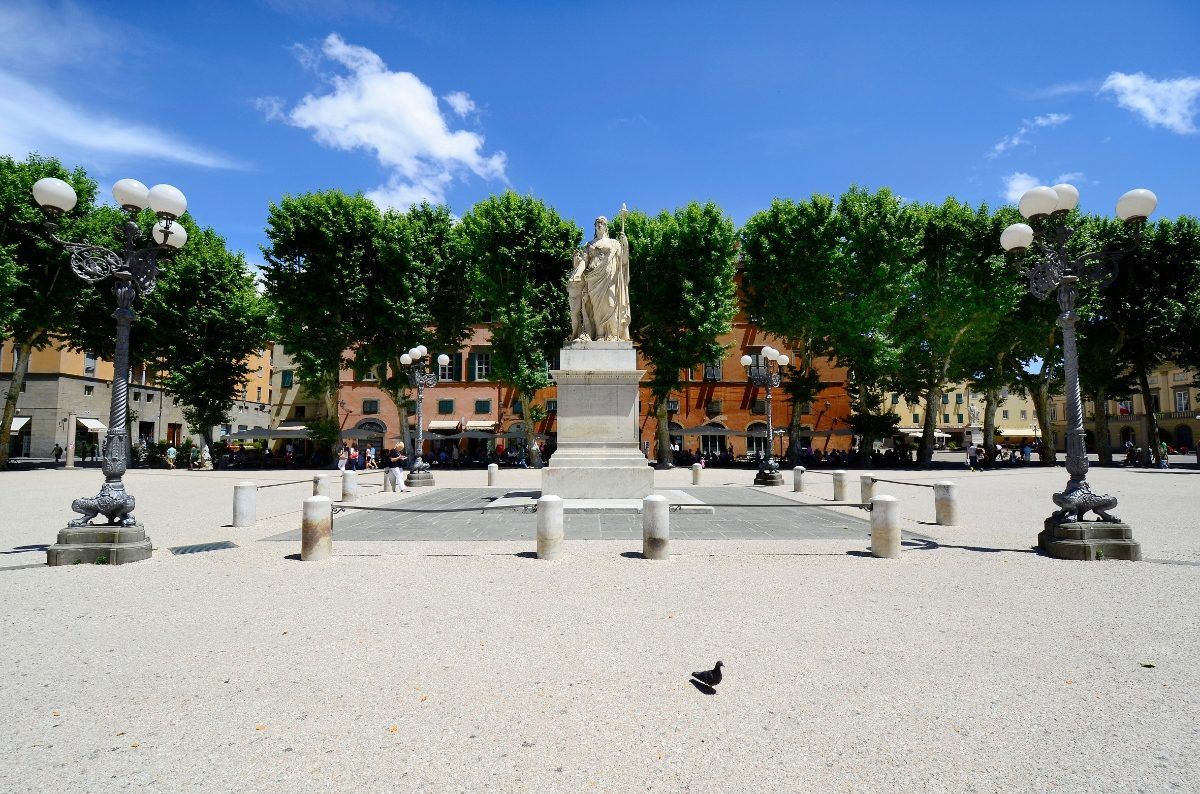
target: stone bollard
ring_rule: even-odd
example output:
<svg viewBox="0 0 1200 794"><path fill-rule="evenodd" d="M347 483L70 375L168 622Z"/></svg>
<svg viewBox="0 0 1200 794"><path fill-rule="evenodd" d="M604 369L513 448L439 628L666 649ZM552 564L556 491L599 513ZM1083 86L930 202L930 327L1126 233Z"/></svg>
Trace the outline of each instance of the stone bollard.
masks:
<svg viewBox="0 0 1200 794"><path fill-rule="evenodd" d="M846 501L847 483L847 472L844 470L836 470L832 472L833 488L833 501L842 502Z"/></svg>
<svg viewBox="0 0 1200 794"><path fill-rule="evenodd" d="M665 496L654 494L643 498L643 555L644 559L659 560L669 559L669 503Z"/></svg>
<svg viewBox="0 0 1200 794"><path fill-rule="evenodd" d="M232 527L253 527L256 521L256 497L257 487L254 481L243 481L234 486Z"/></svg>
<svg viewBox="0 0 1200 794"><path fill-rule="evenodd" d="M319 474L313 476L313 496L318 496L331 497L331 476L328 474Z"/></svg>
<svg viewBox="0 0 1200 794"><path fill-rule="evenodd" d="M342 494L341 501L345 502L358 500L360 492L357 471L346 469L342 475Z"/></svg>
<svg viewBox="0 0 1200 794"><path fill-rule="evenodd" d="M796 466L793 470L793 488L794 492L804 492L803 475L807 469L801 466Z"/></svg>
<svg viewBox="0 0 1200 794"><path fill-rule="evenodd" d="M487 483L489 487L497 485L498 473L498 464L492 463L487 466Z"/></svg>
<svg viewBox="0 0 1200 794"><path fill-rule="evenodd" d="M871 551L874 556L882 558L899 558L901 551L901 534L899 518L899 504L897 498L887 495L873 497L871 502L872 508L870 523L871 527Z"/></svg>
<svg viewBox="0 0 1200 794"><path fill-rule="evenodd" d="M564 536L564 503L560 497L553 495L541 496L537 503L537 555L539 559L554 560L561 556Z"/></svg>
<svg viewBox="0 0 1200 794"><path fill-rule="evenodd" d="M939 481L934 484L935 512L935 524L953 526L958 525L957 503L955 483L951 481Z"/></svg>
<svg viewBox="0 0 1200 794"><path fill-rule="evenodd" d="M864 504L869 504L874 496L875 483L876 481L873 474L864 474L860 476L860 502Z"/></svg>
<svg viewBox="0 0 1200 794"><path fill-rule="evenodd" d="M692 479L692 485L697 486L701 485L701 479L703 468L699 463L691 465Z"/></svg>
<svg viewBox="0 0 1200 794"><path fill-rule="evenodd" d="M314 496L305 499L303 502L301 559L305 561L314 561L328 559L332 553L332 500L325 496Z"/></svg>

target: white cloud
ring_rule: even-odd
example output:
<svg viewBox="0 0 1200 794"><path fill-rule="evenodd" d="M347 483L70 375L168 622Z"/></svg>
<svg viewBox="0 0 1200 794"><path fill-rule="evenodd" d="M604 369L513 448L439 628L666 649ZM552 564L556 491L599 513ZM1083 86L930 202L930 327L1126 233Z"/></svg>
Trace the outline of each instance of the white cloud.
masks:
<svg viewBox="0 0 1200 794"><path fill-rule="evenodd" d="M1048 87L1027 92L1026 96L1033 99L1049 99L1079 93L1094 91L1097 87L1095 82L1083 81L1057 83Z"/></svg>
<svg viewBox="0 0 1200 794"><path fill-rule="evenodd" d="M1119 105L1138 114L1152 127L1161 126L1180 134L1189 134L1197 132L1194 120L1197 110L1197 102L1200 98L1200 78L1190 77L1167 80L1154 80L1143 73L1127 74L1113 71L1101 85L1101 93L1110 92L1116 96Z"/></svg>
<svg viewBox="0 0 1200 794"><path fill-rule="evenodd" d="M31 152L54 153L63 156L70 151L177 162L200 167L227 169L244 167L221 155L204 149L156 128L130 123L73 105L53 92L0 70L0 151L20 158Z"/></svg>
<svg viewBox="0 0 1200 794"><path fill-rule="evenodd" d="M62 65L94 62L96 54L117 51L122 45L120 36L107 19L103 24L72 3L64 2L53 7L34 4L0 3L0 62L8 63L14 68L27 70L31 67L42 73Z"/></svg>
<svg viewBox="0 0 1200 794"><path fill-rule="evenodd" d="M1021 145L1029 143L1029 134L1033 129L1059 126L1070 120L1071 115L1060 113L1050 113L1024 121L1016 132L1001 139L987 154L988 159L994 159L1009 150Z"/></svg>
<svg viewBox="0 0 1200 794"><path fill-rule="evenodd" d="M253 100L253 104L256 109L263 113L268 121L273 121L284 120L284 102L281 97L273 96L260 97Z"/></svg>
<svg viewBox="0 0 1200 794"><path fill-rule="evenodd" d="M335 149L369 151L390 173L387 182L367 194L383 206L403 208L420 201L443 202L452 179L469 173L485 179L505 179L506 155L502 152L483 154L484 137L466 130L451 130L431 88L410 72L389 71L381 58L371 50L346 43L336 32L324 39L320 52L323 59L341 67L340 73L325 76L328 92L307 94L289 111L269 96L255 103L271 118L273 113L293 126L310 131L318 143ZM465 93L455 92L443 97L455 113L474 104Z"/></svg>
<svg viewBox="0 0 1200 794"><path fill-rule="evenodd" d="M476 110L476 106L467 93L460 91L456 91L441 97L459 117L465 117Z"/></svg>
<svg viewBox="0 0 1200 794"><path fill-rule="evenodd" d="M1014 204L1018 202L1023 193L1033 187L1037 186L1042 183L1034 176L1024 172L1015 172L1003 178L1004 187L1000 194L1007 202Z"/></svg>
<svg viewBox="0 0 1200 794"><path fill-rule="evenodd" d="M1063 173L1057 176L1054 181L1055 184L1067 183L1072 184L1088 184L1089 181L1082 172L1075 171Z"/></svg>

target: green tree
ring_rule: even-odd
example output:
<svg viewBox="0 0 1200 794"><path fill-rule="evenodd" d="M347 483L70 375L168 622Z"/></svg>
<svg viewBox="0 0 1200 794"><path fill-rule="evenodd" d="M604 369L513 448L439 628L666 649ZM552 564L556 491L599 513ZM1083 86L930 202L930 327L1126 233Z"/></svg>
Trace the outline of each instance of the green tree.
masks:
<svg viewBox="0 0 1200 794"><path fill-rule="evenodd" d="M737 241L734 224L714 203L690 203L672 213L664 211L653 219L639 212L629 215L631 336L651 369L646 383L653 396L657 421L657 459L660 469L673 465L667 409L668 396L681 385L680 370L720 359L724 351L718 337L729 332L736 309L734 276Z"/></svg>
<svg viewBox="0 0 1200 794"><path fill-rule="evenodd" d="M0 156L0 269L3 274L0 303L15 304L18 310L3 312L8 317L0 329L0 335L14 340L16 358L0 421L0 469L8 467L9 458L9 437L19 395L25 382L32 350L46 346L74 320L81 296L92 288L76 276L70 268L70 254L59 244L53 241L44 225L45 216L32 198L32 185L42 177L57 177L71 184L79 198L76 209L59 219L58 237L74 241L88 237L88 224L96 194L96 185L81 168L68 172L56 159L30 155L25 161L17 161L8 156ZM91 238L91 242L103 244L110 241Z"/></svg>
<svg viewBox="0 0 1200 794"><path fill-rule="evenodd" d="M368 316L386 318L385 322L366 324L359 341L354 364L357 373L374 372L378 385L397 406L399 417L399 432L410 450L414 449L408 434L409 388L408 369L399 358L418 343L429 347L433 361L441 350L453 355L469 333L474 310L466 264L456 243L457 230L448 206L414 205L407 213L385 212L380 229L375 271L369 276L372 287L365 309Z"/></svg>
<svg viewBox="0 0 1200 794"><path fill-rule="evenodd" d="M378 272L378 242L383 218L375 204L361 195L350 196L335 190L285 197L277 204L270 204L266 233L271 244L262 248L266 263L262 270L267 295L276 308L272 336L283 344L296 363L298 377L306 392L320 401L323 411L317 418L337 421L337 395L341 370L352 365L348 353L362 332L363 310L371 291L370 275ZM326 441L330 441L327 424L316 426Z"/></svg>
<svg viewBox="0 0 1200 794"><path fill-rule="evenodd" d="M549 385L548 363L567 338L570 328L566 281L571 267L573 252L581 241L582 231L539 200L509 192L480 201L461 219L460 256L470 264L470 280L481 314L491 320L491 356L493 377L513 388L524 406L531 406L534 392ZM525 422L530 466L539 467L543 464L536 443L533 419Z"/></svg>

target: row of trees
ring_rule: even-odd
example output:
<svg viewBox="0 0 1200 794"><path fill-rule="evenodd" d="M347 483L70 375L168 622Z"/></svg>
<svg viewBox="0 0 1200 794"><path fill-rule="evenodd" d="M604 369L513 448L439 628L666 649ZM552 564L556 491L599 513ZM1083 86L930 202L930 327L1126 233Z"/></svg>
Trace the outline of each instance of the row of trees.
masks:
<svg viewBox="0 0 1200 794"><path fill-rule="evenodd" d="M5 396L0 431L0 469L8 466L9 436L17 401L25 382L32 350L61 342L111 360L115 351L114 301L106 288L88 285L71 272L69 252L52 240L30 190L35 181L52 175L73 185L79 200L76 210L59 220L58 236L69 241L84 241L123 251L123 211L97 203L97 185L81 168L70 172L56 160L33 155L22 161L0 155L0 339L12 340L16 351L14 370ZM201 228L189 214L179 219L189 233L187 245L160 269L156 290L136 303L137 318L131 337L131 360L164 372L163 389L178 399L189 427L210 442L211 427L227 422L229 407L247 377L249 354L263 347L268 338L269 303L260 295L242 254L229 251L223 238L210 228ZM146 211L136 219L145 235L155 219Z"/></svg>
<svg viewBox="0 0 1200 794"><path fill-rule="evenodd" d="M648 383L659 420L658 458L669 461L667 399L681 384L680 371L719 358L737 306L735 263L741 250L745 307L760 327L806 352L789 371L784 390L796 405L811 401L822 385L811 360L826 355L848 371L854 430L865 458L876 440L892 433L899 419L884 404L890 391L927 404L920 460L930 460L942 393L949 384L968 381L986 394L985 437L991 437L1005 388L1031 396L1047 443L1051 441L1047 402L1061 388L1062 362L1056 303L1032 298L1019 271L999 250L999 231L1018 218L1013 208L904 202L889 191L852 188L840 196L775 201L740 229L714 204L692 203L673 212L629 214L631 332L649 367ZM408 380L399 356L420 343L435 351L458 349L478 320L490 322L492 377L512 387L527 408L528 448L539 466L531 433L546 409L531 400L549 381L548 364L569 333L565 280L583 232L541 201L509 192L482 200L457 221L445 206L418 205L405 212L381 211L365 197L325 191L282 199L269 207L261 298L241 255L229 252L220 236L185 217L190 243L162 272L158 290L142 302L134 335L135 356L167 371L165 386L185 404L189 423L197 432L219 423L246 374L245 357L271 337L293 355L301 383L325 408L309 427L317 440L338 441L337 390L341 369L373 374L400 411L401 427L407 429ZM120 211L95 204L95 184L81 171L67 173L58 162L33 156L23 163L0 157L0 334L17 342L18 366L6 402L2 431L9 426L30 350L60 336L76 347L111 355L110 300L70 274L66 252L49 240L28 188L43 175L72 181L82 201L59 233L69 238L114 243ZM1148 373L1165 360L1200 368L1200 227L1193 218L1151 223L1110 287L1084 290L1078 305L1085 393L1097 404L1139 391L1150 405ZM1124 224L1075 213L1070 218L1080 250L1131 243ZM800 410L793 410L793 444L798 443ZM1096 435L1108 437L1099 411ZM1146 437L1158 437L1150 414Z"/></svg>

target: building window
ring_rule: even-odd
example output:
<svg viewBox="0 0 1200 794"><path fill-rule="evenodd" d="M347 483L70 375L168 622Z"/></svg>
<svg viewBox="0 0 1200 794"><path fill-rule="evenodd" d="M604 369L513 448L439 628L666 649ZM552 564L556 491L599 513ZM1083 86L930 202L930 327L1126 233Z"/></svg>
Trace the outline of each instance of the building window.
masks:
<svg viewBox="0 0 1200 794"><path fill-rule="evenodd" d="M437 405L438 415L449 415L454 413L454 409L455 401L452 399L439 399Z"/></svg>
<svg viewBox="0 0 1200 794"><path fill-rule="evenodd" d="M256 401L261 402L262 396L262 387L256 387Z"/></svg>
<svg viewBox="0 0 1200 794"><path fill-rule="evenodd" d="M511 403L511 410L514 415L518 417L523 417L523 405L520 400L514 399Z"/></svg>
<svg viewBox="0 0 1200 794"><path fill-rule="evenodd" d="M721 363L719 362L707 362L704 366L704 381L711 382L719 382L721 379Z"/></svg>
<svg viewBox="0 0 1200 794"><path fill-rule="evenodd" d="M96 371L97 359L95 353L85 352L84 357L84 373L90 375L94 375ZM15 363L16 351L14 348L14 370L15 368Z"/></svg>
<svg viewBox="0 0 1200 794"><path fill-rule="evenodd" d="M94 393L94 386L90 385L84 385L84 396L92 396Z"/></svg>
<svg viewBox="0 0 1200 794"><path fill-rule="evenodd" d="M362 414L379 414L379 401L376 399L364 399L362 402ZM302 408L300 410L302 414Z"/></svg>
<svg viewBox="0 0 1200 794"><path fill-rule="evenodd" d="M491 413L491 400L475 400L474 405L474 414L487 414Z"/></svg>
<svg viewBox="0 0 1200 794"><path fill-rule="evenodd" d="M751 414L760 415L765 415L766 411L766 403L765 399L755 399L751 405Z"/></svg>
<svg viewBox="0 0 1200 794"><path fill-rule="evenodd" d="M898 393L891 393L891 405L898 405L900 396Z"/></svg>
<svg viewBox="0 0 1200 794"><path fill-rule="evenodd" d="M475 353L474 358L475 367L474 378L477 380L486 380L490 378L491 369L490 353Z"/></svg>
<svg viewBox="0 0 1200 794"><path fill-rule="evenodd" d="M942 393L942 402L944 405L948 405L950 401L949 399L950 395L946 393Z"/></svg>
<svg viewBox="0 0 1200 794"><path fill-rule="evenodd" d="M141 393L134 390L133 395L133 401L137 402L140 401L141 397Z"/></svg>
<svg viewBox="0 0 1200 794"><path fill-rule="evenodd" d="M292 412L292 419L306 419L306 407L302 405L298 405L293 407Z"/></svg>
<svg viewBox="0 0 1200 794"><path fill-rule="evenodd" d="M1020 417L1022 420L1026 420L1028 418L1027 414L1028 414L1027 410L1021 410L1020 413Z"/></svg>
<svg viewBox="0 0 1200 794"><path fill-rule="evenodd" d="M557 400L547 400L546 406L549 413L553 413L557 412Z"/></svg>
<svg viewBox="0 0 1200 794"><path fill-rule="evenodd" d="M1057 420L1057 405L1052 405L1048 407L1049 420L1052 422Z"/></svg>
<svg viewBox="0 0 1200 794"><path fill-rule="evenodd" d="M249 429L247 425L238 424L238 430L239 432L243 432Z"/></svg>
<svg viewBox="0 0 1200 794"><path fill-rule="evenodd" d="M364 382L374 382L378 380L378 378L374 369L372 369L365 373L363 378Z"/></svg>
<svg viewBox="0 0 1200 794"><path fill-rule="evenodd" d="M706 414L711 417L722 413L723 404L723 400L711 400L706 402L705 409Z"/></svg>
<svg viewBox="0 0 1200 794"><path fill-rule="evenodd" d="M222 435L227 436L232 433L232 424L224 424L220 427L222 427Z"/></svg>
<svg viewBox="0 0 1200 794"><path fill-rule="evenodd" d="M955 393L955 404L959 405L963 404L964 400L964 396L960 393Z"/></svg>
<svg viewBox="0 0 1200 794"><path fill-rule="evenodd" d="M1006 410L1002 410L1002 419L1006 420L1009 419L1009 411L1005 409Z"/></svg>
<svg viewBox="0 0 1200 794"><path fill-rule="evenodd" d="M963 414L956 414L956 422L957 424L961 424L964 422L964 418Z"/></svg>
<svg viewBox="0 0 1200 794"><path fill-rule="evenodd" d="M678 413L680 409L680 401L677 399L668 399L666 409L668 413Z"/></svg>
<svg viewBox="0 0 1200 794"><path fill-rule="evenodd" d="M153 393L147 393L145 399L146 403L152 402L154 397Z"/></svg>
<svg viewBox="0 0 1200 794"><path fill-rule="evenodd" d="M439 380L448 381L454 381L458 380L459 359L459 354L454 354L450 356L450 362L445 365L438 365L438 374Z"/></svg>
<svg viewBox="0 0 1200 794"><path fill-rule="evenodd" d="M1154 392L1151 394L1152 410L1155 413L1159 413L1161 410L1160 400L1160 396L1158 392Z"/></svg>
<svg viewBox="0 0 1200 794"><path fill-rule="evenodd" d="M943 413L942 418L943 416L943 424L949 424L950 419L950 415L947 413Z"/></svg>
<svg viewBox="0 0 1200 794"><path fill-rule="evenodd" d="M912 420L913 424L917 425L921 424L920 419L920 415L917 413L912 413Z"/></svg>
<svg viewBox="0 0 1200 794"><path fill-rule="evenodd" d="M1175 411L1180 412L1188 412L1190 409L1189 392L1182 390L1177 390L1175 393Z"/></svg>
<svg viewBox="0 0 1200 794"><path fill-rule="evenodd" d="M294 374L293 370L283 370L281 373L281 386L284 388L289 388L294 386Z"/></svg>

